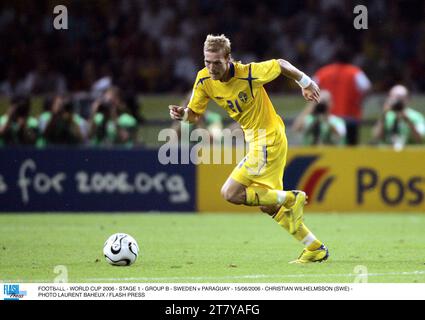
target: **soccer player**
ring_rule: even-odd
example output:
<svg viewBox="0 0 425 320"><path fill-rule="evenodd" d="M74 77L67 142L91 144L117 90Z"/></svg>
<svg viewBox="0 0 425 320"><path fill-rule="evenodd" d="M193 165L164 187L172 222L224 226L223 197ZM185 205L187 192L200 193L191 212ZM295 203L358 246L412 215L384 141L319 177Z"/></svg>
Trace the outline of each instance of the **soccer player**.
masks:
<svg viewBox="0 0 425 320"><path fill-rule="evenodd" d="M227 111L230 117L239 123L244 131L249 147L249 152L233 171L223 186L221 192L225 200L236 205L259 206L262 211L268 214L299 241L303 243L305 248L301 255L293 263L321 262L328 258L328 251L324 244L313 235L303 222L303 210L307 197L303 191L283 191L283 176L287 153L287 140L283 121L277 114L263 86L283 74L298 83L306 100L319 102L320 91L317 85L306 75L288 62L282 59L246 64L233 61L231 57L231 45L229 39L222 35L218 36L208 35L204 44L204 56L205 68L198 72L190 101L187 108L173 105L169 106L171 119L193 123L197 122L205 111L209 100L213 99L218 105Z"/></svg>

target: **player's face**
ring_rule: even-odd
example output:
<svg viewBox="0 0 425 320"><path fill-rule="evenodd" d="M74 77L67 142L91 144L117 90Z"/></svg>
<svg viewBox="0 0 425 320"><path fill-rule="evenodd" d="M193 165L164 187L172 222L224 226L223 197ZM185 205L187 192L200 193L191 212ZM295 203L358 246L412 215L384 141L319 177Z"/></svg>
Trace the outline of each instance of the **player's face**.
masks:
<svg viewBox="0 0 425 320"><path fill-rule="evenodd" d="M226 58L224 53L222 51L216 52L214 52L204 51L205 65L207 68L212 79L215 80L219 80L223 79L229 67L229 57Z"/></svg>

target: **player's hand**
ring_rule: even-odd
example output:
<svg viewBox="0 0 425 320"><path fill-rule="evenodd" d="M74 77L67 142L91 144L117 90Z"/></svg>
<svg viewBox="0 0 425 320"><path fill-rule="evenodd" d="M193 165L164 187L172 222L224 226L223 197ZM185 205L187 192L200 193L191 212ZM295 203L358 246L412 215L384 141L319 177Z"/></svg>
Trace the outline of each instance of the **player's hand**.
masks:
<svg viewBox="0 0 425 320"><path fill-rule="evenodd" d="M177 120L181 121L183 119L185 108L183 107L173 105L169 105L170 115L170 116L173 120Z"/></svg>
<svg viewBox="0 0 425 320"><path fill-rule="evenodd" d="M306 100L309 101L314 101L318 103L319 103L320 97L320 89L317 84L313 81L312 81L310 85L307 88L303 89L302 90L303 95Z"/></svg>

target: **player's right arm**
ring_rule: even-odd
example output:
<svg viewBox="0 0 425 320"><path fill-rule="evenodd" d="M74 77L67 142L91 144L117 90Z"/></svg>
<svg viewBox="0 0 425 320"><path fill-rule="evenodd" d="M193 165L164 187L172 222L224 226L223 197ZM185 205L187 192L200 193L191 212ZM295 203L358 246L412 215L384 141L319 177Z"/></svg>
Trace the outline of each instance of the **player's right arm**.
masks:
<svg viewBox="0 0 425 320"><path fill-rule="evenodd" d="M197 123L200 119L203 113L206 111L207 105L209 101L209 97L205 89L205 81L209 79L206 75L206 73L201 70L198 74L195 81L190 99L186 108L184 107L173 105L169 105L170 115L172 119L182 121L186 121L192 123Z"/></svg>
<svg viewBox="0 0 425 320"><path fill-rule="evenodd" d="M186 108L174 105L169 105L170 115L170 117L174 120L182 121L186 121L192 123L197 123L201 117L201 115L197 113L196 113L189 108Z"/></svg>

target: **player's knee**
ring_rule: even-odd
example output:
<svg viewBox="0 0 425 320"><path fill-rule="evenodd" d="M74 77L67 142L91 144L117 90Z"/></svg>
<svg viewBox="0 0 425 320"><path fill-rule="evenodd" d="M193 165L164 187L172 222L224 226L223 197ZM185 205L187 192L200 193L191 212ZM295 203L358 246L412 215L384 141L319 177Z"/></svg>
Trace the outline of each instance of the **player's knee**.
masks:
<svg viewBox="0 0 425 320"><path fill-rule="evenodd" d="M223 187L221 190L221 194L224 199L228 202L239 205L241 204L245 204L246 197L245 194L245 190L231 190L227 188Z"/></svg>

